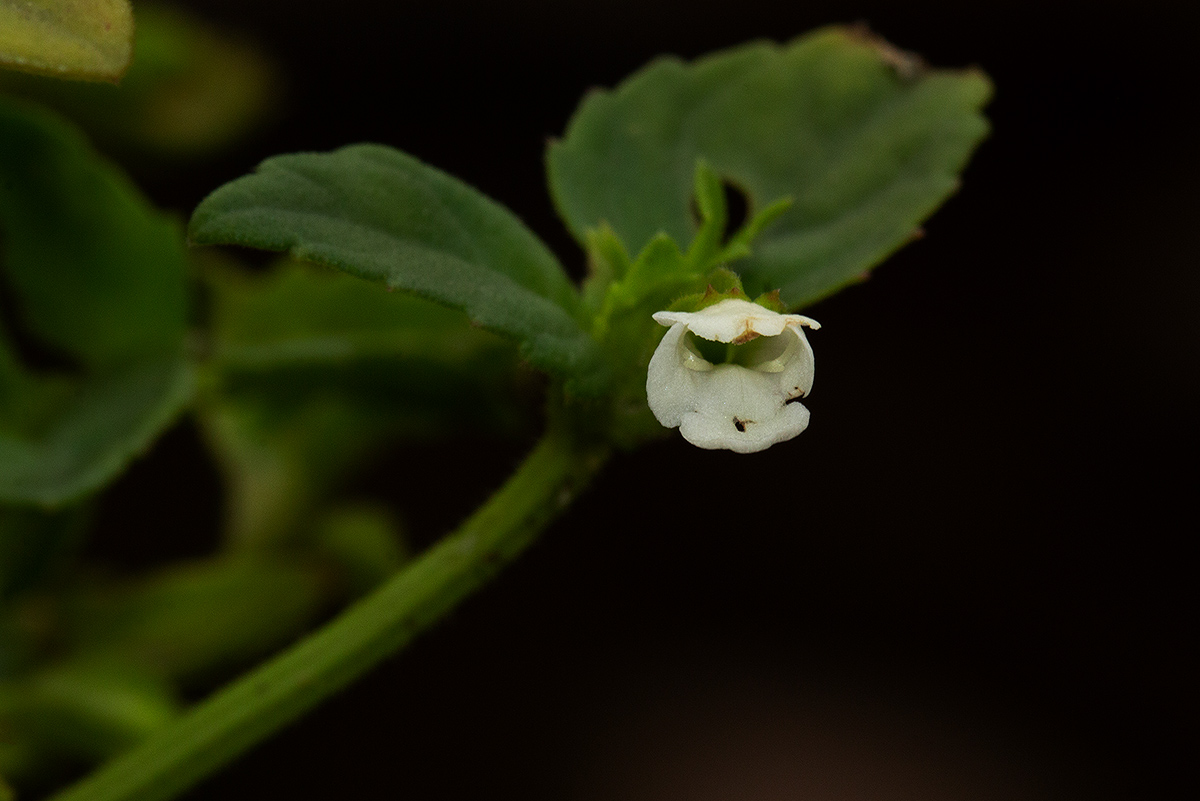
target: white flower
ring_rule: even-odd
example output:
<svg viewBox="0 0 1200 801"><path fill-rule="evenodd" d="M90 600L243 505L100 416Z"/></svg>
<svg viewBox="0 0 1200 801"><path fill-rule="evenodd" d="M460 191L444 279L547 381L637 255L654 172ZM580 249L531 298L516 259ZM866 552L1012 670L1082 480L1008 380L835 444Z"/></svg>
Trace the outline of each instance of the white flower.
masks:
<svg viewBox="0 0 1200 801"><path fill-rule="evenodd" d="M647 397L651 411L664 427L679 427L684 438L698 447L710 449L724 448L743 453L757 452L798 435L808 426L809 411L797 401L811 390L814 374L814 356L802 327L819 328L819 323L803 315L779 314L745 300L727 299L695 313L658 311L652 318L670 328L650 360L647 379ZM734 362L714 365L700 354L692 337L737 345Z"/></svg>

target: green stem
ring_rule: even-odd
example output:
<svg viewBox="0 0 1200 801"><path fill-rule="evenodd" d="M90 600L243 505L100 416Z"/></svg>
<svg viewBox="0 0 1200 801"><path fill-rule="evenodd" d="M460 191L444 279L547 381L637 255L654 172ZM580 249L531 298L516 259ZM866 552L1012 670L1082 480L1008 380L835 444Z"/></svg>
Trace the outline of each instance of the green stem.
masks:
<svg viewBox="0 0 1200 801"><path fill-rule="evenodd" d="M447 536L377 591L353 605L324 627L219 691L173 723L55 797L53 801L154 801L170 798L209 775L397 651L477 589L528 546L557 513L564 509L606 460L607 446L579 441L558 418L507 483L455 532Z"/></svg>

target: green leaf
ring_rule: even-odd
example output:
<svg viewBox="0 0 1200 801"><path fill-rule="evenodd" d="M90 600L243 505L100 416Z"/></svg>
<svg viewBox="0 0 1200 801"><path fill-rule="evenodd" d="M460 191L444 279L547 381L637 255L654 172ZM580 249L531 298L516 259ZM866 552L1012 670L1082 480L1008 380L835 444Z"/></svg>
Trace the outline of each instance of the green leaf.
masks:
<svg viewBox="0 0 1200 801"><path fill-rule="evenodd" d="M0 73L0 90L46 104L74 120L110 150L148 152L156 156L188 157L210 152L237 139L262 121L272 111L279 96L275 66L248 42L213 28L179 9L139 5L133 49L134 59L119 86L100 83L65 82L37 74Z"/></svg>
<svg viewBox="0 0 1200 801"><path fill-rule="evenodd" d="M97 587L79 597L68 615L68 631L62 635L78 661L102 659L135 665L149 675L186 681L213 679L214 673L236 669L291 640L313 621L331 599L330 570L314 561L255 558L222 558L171 566L135 583L124 582Z"/></svg>
<svg viewBox="0 0 1200 801"><path fill-rule="evenodd" d="M587 232L586 248L588 259L588 274L583 285L583 301L585 306L594 316L599 309L611 284L625 276L630 268L631 260L621 240L608 226L603 225Z"/></svg>
<svg viewBox="0 0 1200 801"><path fill-rule="evenodd" d="M720 253L728 218L728 211L720 176L702 159L698 159L693 180L694 188L694 200L700 216L700 226L688 249L687 256L688 260L700 273L710 266Z"/></svg>
<svg viewBox="0 0 1200 801"><path fill-rule="evenodd" d="M57 801L133 800L158 801L177 796L407 645L413 638L441 619L525 549L555 515L564 509L606 461L610 447L578 436L588 421L566 421L560 416L581 411L578 404L566 409L551 407L547 433L505 485L461 527L431 547L372 594L353 605L311 635L216 692L126 754L105 765L75 785L54 796Z"/></svg>
<svg viewBox="0 0 1200 801"><path fill-rule="evenodd" d="M12 598L50 578L67 558L75 553L80 542L88 516L85 509L78 507L49 511L26 507L0 507L0 603L9 602ZM0 646L0 677L6 674L9 642Z"/></svg>
<svg viewBox="0 0 1200 801"><path fill-rule="evenodd" d="M700 291L705 277L670 237L661 233L643 248L621 279L611 282L604 296L603 305L595 317L594 334L604 345L612 375L613 397L607 434L627 446L661 435L665 430L652 416L646 403L646 367L661 337L659 324L652 319L652 312L665 309L680 295Z"/></svg>
<svg viewBox="0 0 1200 801"><path fill-rule="evenodd" d="M132 10L128 0L0 0L0 66L70 78L117 81L131 61L133 26Z"/></svg>
<svg viewBox="0 0 1200 801"><path fill-rule="evenodd" d="M533 365L576 380L578 386L595 391L602 383L598 350L580 325L582 310L577 292L549 250L506 209L453 178L389 147L356 144L328 154L298 154L274 157L262 163L257 172L228 183L206 198L194 212L190 229L193 240L202 244L231 244L286 251L299 258L322 263L464 310L474 322L520 341L522 353Z"/></svg>
<svg viewBox="0 0 1200 801"><path fill-rule="evenodd" d="M734 292L745 298L740 278L723 265L751 254L750 242L790 206L790 198L776 201L754 215L737 233L725 241L729 213L721 178L702 158L695 164L693 201L699 218L699 229L685 253L669 235L660 232L646 245L631 264L617 235L605 224L587 232L590 272L584 296L593 313L593 337L605 344L612 374L619 377L617 394L644 398L643 376L651 353L646 347L659 341L659 327L651 321L654 312L666 309L678 310L682 302L689 309L700 303L717 302L717 294Z"/></svg>
<svg viewBox="0 0 1200 801"><path fill-rule="evenodd" d="M78 660L52 665L21 680L0 684L0 713L19 739L31 740L35 748L78 759L99 761L129 748L175 717L179 710L179 704L170 687L158 677L144 673L128 663L105 660Z"/></svg>
<svg viewBox="0 0 1200 801"><path fill-rule="evenodd" d="M303 536L340 482L363 459L401 440L483 433L513 434L527 429L526 403L519 393L516 349L509 341L469 324L464 313L320 267L291 262L261 276L220 268L208 271L213 306L212 391L204 395L198 412L228 485L228 536L232 545L257 547L282 539Z"/></svg>
<svg viewBox="0 0 1200 801"><path fill-rule="evenodd" d="M191 397L194 383L191 369L180 360L139 364L124 371L83 383L73 399L58 410L50 425L39 431L14 434L0 431L0 502L29 503L54 506L88 493L115 477L168 426Z"/></svg>
<svg viewBox="0 0 1200 801"><path fill-rule="evenodd" d="M76 132L48 114L0 100L0 225L4 230L3 252L6 277L19 301L25 327L48 344L67 351L92 367L100 368L146 356L157 357L178 353L185 329L186 309L183 244L176 223L152 209L123 175L99 159Z"/></svg>
<svg viewBox="0 0 1200 801"><path fill-rule="evenodd" d="M560 213L581 243L592 228L607 224L635 251L662 231L680 243L690 241L697 229L689 208L694 165L702 157L724 180L746 193L750 215L787 196L794 202L756 241L752 257L738 265L751 293L779 287L789 308L808 304L853 281L911 238L914 231L958 186L957 176L989 127L979 111L991 94L990 82L980 72L928 70L885 43L855 29L826 28L786 44L755 43L717 53L688 64L672 57L656 60L612 91L589 94L571 121L563 140L551 144L547 156L550 187Z"/></svg>
<svg viewBox="0 0 1200 801"><path fill-rule="evenodd" d="M401 533L401 528L388 508L375 504L358 503L338 507L325 516L321 522L314 540L318 547L332 556L340 565L346 576L349 588L355 596L362 595L375 588L396 573L412 556Z"/></svg>
<svg viewBox="0 0 1200 801"><path fill-rule="evenodd" d="M266 273L251 273L222 266L205 272L212 295L212 357L221 370L264 371L299 364L332 364L376 357L428 360L458 371L478 371L488 364L502 363L506 372L514 366L510 342L472 325L464 313L408 294L387 292L384 288L329 269L301 262L285 261Z"/></svg>
<svg viewBox="0 0 1200 801"><path fill-rule="evenodd" d="M25 331L30 339L80 366L75 372L31 372L8 344L0 339L0 502L58 505L90 492L112 478L168 425L191 396L192 374L182 355L187 310L183 244L176 224L149 207L122 174L100 159L72 128L50 115L0 98L0 263L16 318L2 322Z"/></svg>
<svg viewBox="0 0 1200 801"><path fill-rule="evenodd" d="M748 257L752 253L750 245L768 225L784 214L792 206L792 199L787 197L776 200L755 213L736 233L725 241L725 232L728 222L728 209L721 177L702 158L697 161L694 179L694 199L700 218L699 228L688 249L687 259L697 272L705 272L721 265Z"/></svg>
<svg viewBox="0 0 1200 801"><path fill-rule="evenodd" d="M751 245L769 225L789 210L793 204L792 198L785 197L767 205L756 213L745 225L728 240L722 252L717 258L716 262L730 262L746 258L752 254Z"/></svg>
<svg viewBox="0 0 1200 801"><path fill-rule="evenodd" d="M703 276L690 258L692 251L687 255L683 254L673 239L661 233L648 243L631 266L623 279L612 284L606 295L604 305L597 317L597 339L604 340L611 329L622 314L633 311L636 319L643 323L649 320L653 311L665 309L672 299L693 287ZM616 348L617 352L625 354L625 348ZM650 321L650 326L658 325Z"/></svg>

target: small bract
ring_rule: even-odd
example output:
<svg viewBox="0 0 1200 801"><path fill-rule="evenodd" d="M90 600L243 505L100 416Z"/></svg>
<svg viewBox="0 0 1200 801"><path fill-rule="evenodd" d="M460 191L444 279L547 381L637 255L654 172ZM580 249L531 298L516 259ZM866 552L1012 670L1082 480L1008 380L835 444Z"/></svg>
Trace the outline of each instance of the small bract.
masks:
<svg viewBox="0 0 1200 801"><path fill-rule="evenodd" d="M743 453L757 452L798 435L808 426L809 411L797 401L810 392L814 376L814 356L802 327L819 328L818 322L802 315L777 313L744 299L727 299L694 313L659 311L652 318L669 329L650 360L647 379L647 395L650 409L664 427L678 427L686 440L703 449L728 449ZM701 355L694 338L732 344L727 363L714 364Z"/></svg>

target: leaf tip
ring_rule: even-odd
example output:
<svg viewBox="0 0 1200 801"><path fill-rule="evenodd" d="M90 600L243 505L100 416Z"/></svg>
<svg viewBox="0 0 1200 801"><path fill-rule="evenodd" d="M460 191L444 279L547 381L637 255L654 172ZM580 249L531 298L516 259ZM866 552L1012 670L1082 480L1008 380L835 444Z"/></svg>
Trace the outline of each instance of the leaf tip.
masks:
<svg viewBox="0 0 1200 801"><path fill-rule="evenodd" d="M980 107L987 104L992 98L995 92L995 85L988 73L979 64L971 64L961 70L961 75L965 78L972 80L978 90L977 97Z"/></svg>

